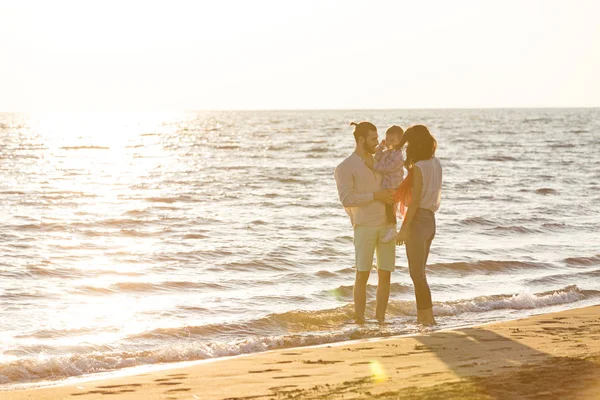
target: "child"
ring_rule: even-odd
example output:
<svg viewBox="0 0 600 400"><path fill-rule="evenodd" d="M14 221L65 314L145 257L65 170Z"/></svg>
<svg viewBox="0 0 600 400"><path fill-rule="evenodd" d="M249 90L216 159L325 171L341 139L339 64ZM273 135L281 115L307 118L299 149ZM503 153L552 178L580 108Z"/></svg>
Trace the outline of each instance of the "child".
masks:
<svg viewBox="0 0 600 400"><path fill-rule="evenodd" d="M383 174L383 181L382 183L383 189L390 189L396 191L400 185L404 177L404 173L403 169L404 163L402 148L405 143L403 130L400 126L392 125L386 132L386 139L380 143L376 150L373 168L374 170ZM389 242L395 239L396 235L396 219L395 206L392 204L386 204L386 215L389 226L384 237L381 241L385 243Z"/></svg>

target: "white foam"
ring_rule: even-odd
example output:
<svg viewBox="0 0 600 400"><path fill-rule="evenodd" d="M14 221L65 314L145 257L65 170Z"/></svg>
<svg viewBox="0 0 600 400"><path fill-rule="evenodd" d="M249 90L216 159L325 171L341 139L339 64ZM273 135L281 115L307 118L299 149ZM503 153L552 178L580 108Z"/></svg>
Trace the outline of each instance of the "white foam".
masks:
<svg viewBox="0 0 600 400"><path fill-rule="evenodd" d="M227 342L201 340L199 336L179 337L176 341L164 340L157 348L149 350L117 350L110 352L96 352L78 354L56 355L41 353L35 357L17 358L13 356L0 358L0 384L20 383L43 379L57 379L94 373L111 371L140 365L209 359L286 348L323 344L370 337L377 337L409 333L408 325L404 322L383 326L361 326L340 324L335 331L301 332L294 334L266 336L252 336ZM570 286L556 291L536 294L526 293L480 297L473 299L434 304L434 313L438 316L456 316L466 313L484 313L496 310L527 310L572 303L598 295L598 291L584 291L575 286ZM402 301L390 303L390 309L395 309L393 315L402 317L415 315L414 301ZM463 317L455 320L454 325L472 319Z"/></svg>
<svg viewBox="0 0 600 400"><path fill-rule="evenodd" d="M572 303L586 298L585 293L575 286L571 286L566 288L549 293L538 294L528 293L522 293L509 296L493 296L490 298L479 298L472 300L445 303L434 306L434 311L437 315L452 316L464 313L471 312L480 313L495 310L510 309L514 310L535 309L549 306Z"/></svg>

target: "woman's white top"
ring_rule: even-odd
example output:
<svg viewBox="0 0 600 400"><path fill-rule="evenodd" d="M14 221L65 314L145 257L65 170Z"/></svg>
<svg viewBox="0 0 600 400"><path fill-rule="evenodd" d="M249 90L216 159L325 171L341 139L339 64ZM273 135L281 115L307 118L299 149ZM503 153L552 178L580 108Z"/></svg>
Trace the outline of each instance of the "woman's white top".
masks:
<svg viewBox="0 0 600 400"><path fill-rule="evenodd" d="M423 179L423 182L421 195L420 208L424 208L436 212L439 208L441 201L442 175L442 169L441 164L435 156L430 159L416 162L415 164L421 171Z"/></svg>

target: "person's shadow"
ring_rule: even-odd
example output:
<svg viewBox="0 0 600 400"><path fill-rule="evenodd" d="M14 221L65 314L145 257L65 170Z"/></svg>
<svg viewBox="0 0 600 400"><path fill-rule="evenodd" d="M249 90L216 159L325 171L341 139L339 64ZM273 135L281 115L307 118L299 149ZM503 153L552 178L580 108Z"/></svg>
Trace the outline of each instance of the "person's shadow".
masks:
<svg viewBox="0 0 600 400"><path fill-rule="evenodd" d="M431 351L460 377L464 378L459 382L435 386L435 398L481 398L502 400L525 399L575 399L593 387L598 388L600 381L600 359L588 360L572 357L562 357L542 352L517 341L500 335L484 328L466 328L453 331L436 332L430 335L414 337L424 345L423 350ZM569 340L575 347L579 346L573 338L560 337L560 327L558 333L548 336L539 334L540 338L549 342L560 340ZM520 338L523 333L517 328L513 328L510 334Z"/></svg>

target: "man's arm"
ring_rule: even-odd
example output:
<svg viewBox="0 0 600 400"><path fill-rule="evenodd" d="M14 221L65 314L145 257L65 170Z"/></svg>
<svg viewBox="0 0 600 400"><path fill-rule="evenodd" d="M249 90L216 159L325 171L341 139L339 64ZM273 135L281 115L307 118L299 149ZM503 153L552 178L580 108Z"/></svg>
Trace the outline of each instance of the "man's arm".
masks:
<svg viewBox="0 0 600 400"><path fill-rule="evenodd" d="M393 201L393 195L391 190L384 190L376 192L362 193L355 193L354 188L354 181L351 172L338 167L336 169L334 174L337 186L339 198L344 207L357 207L366 205L376 200L385 202L391 204Z"/></svg>

